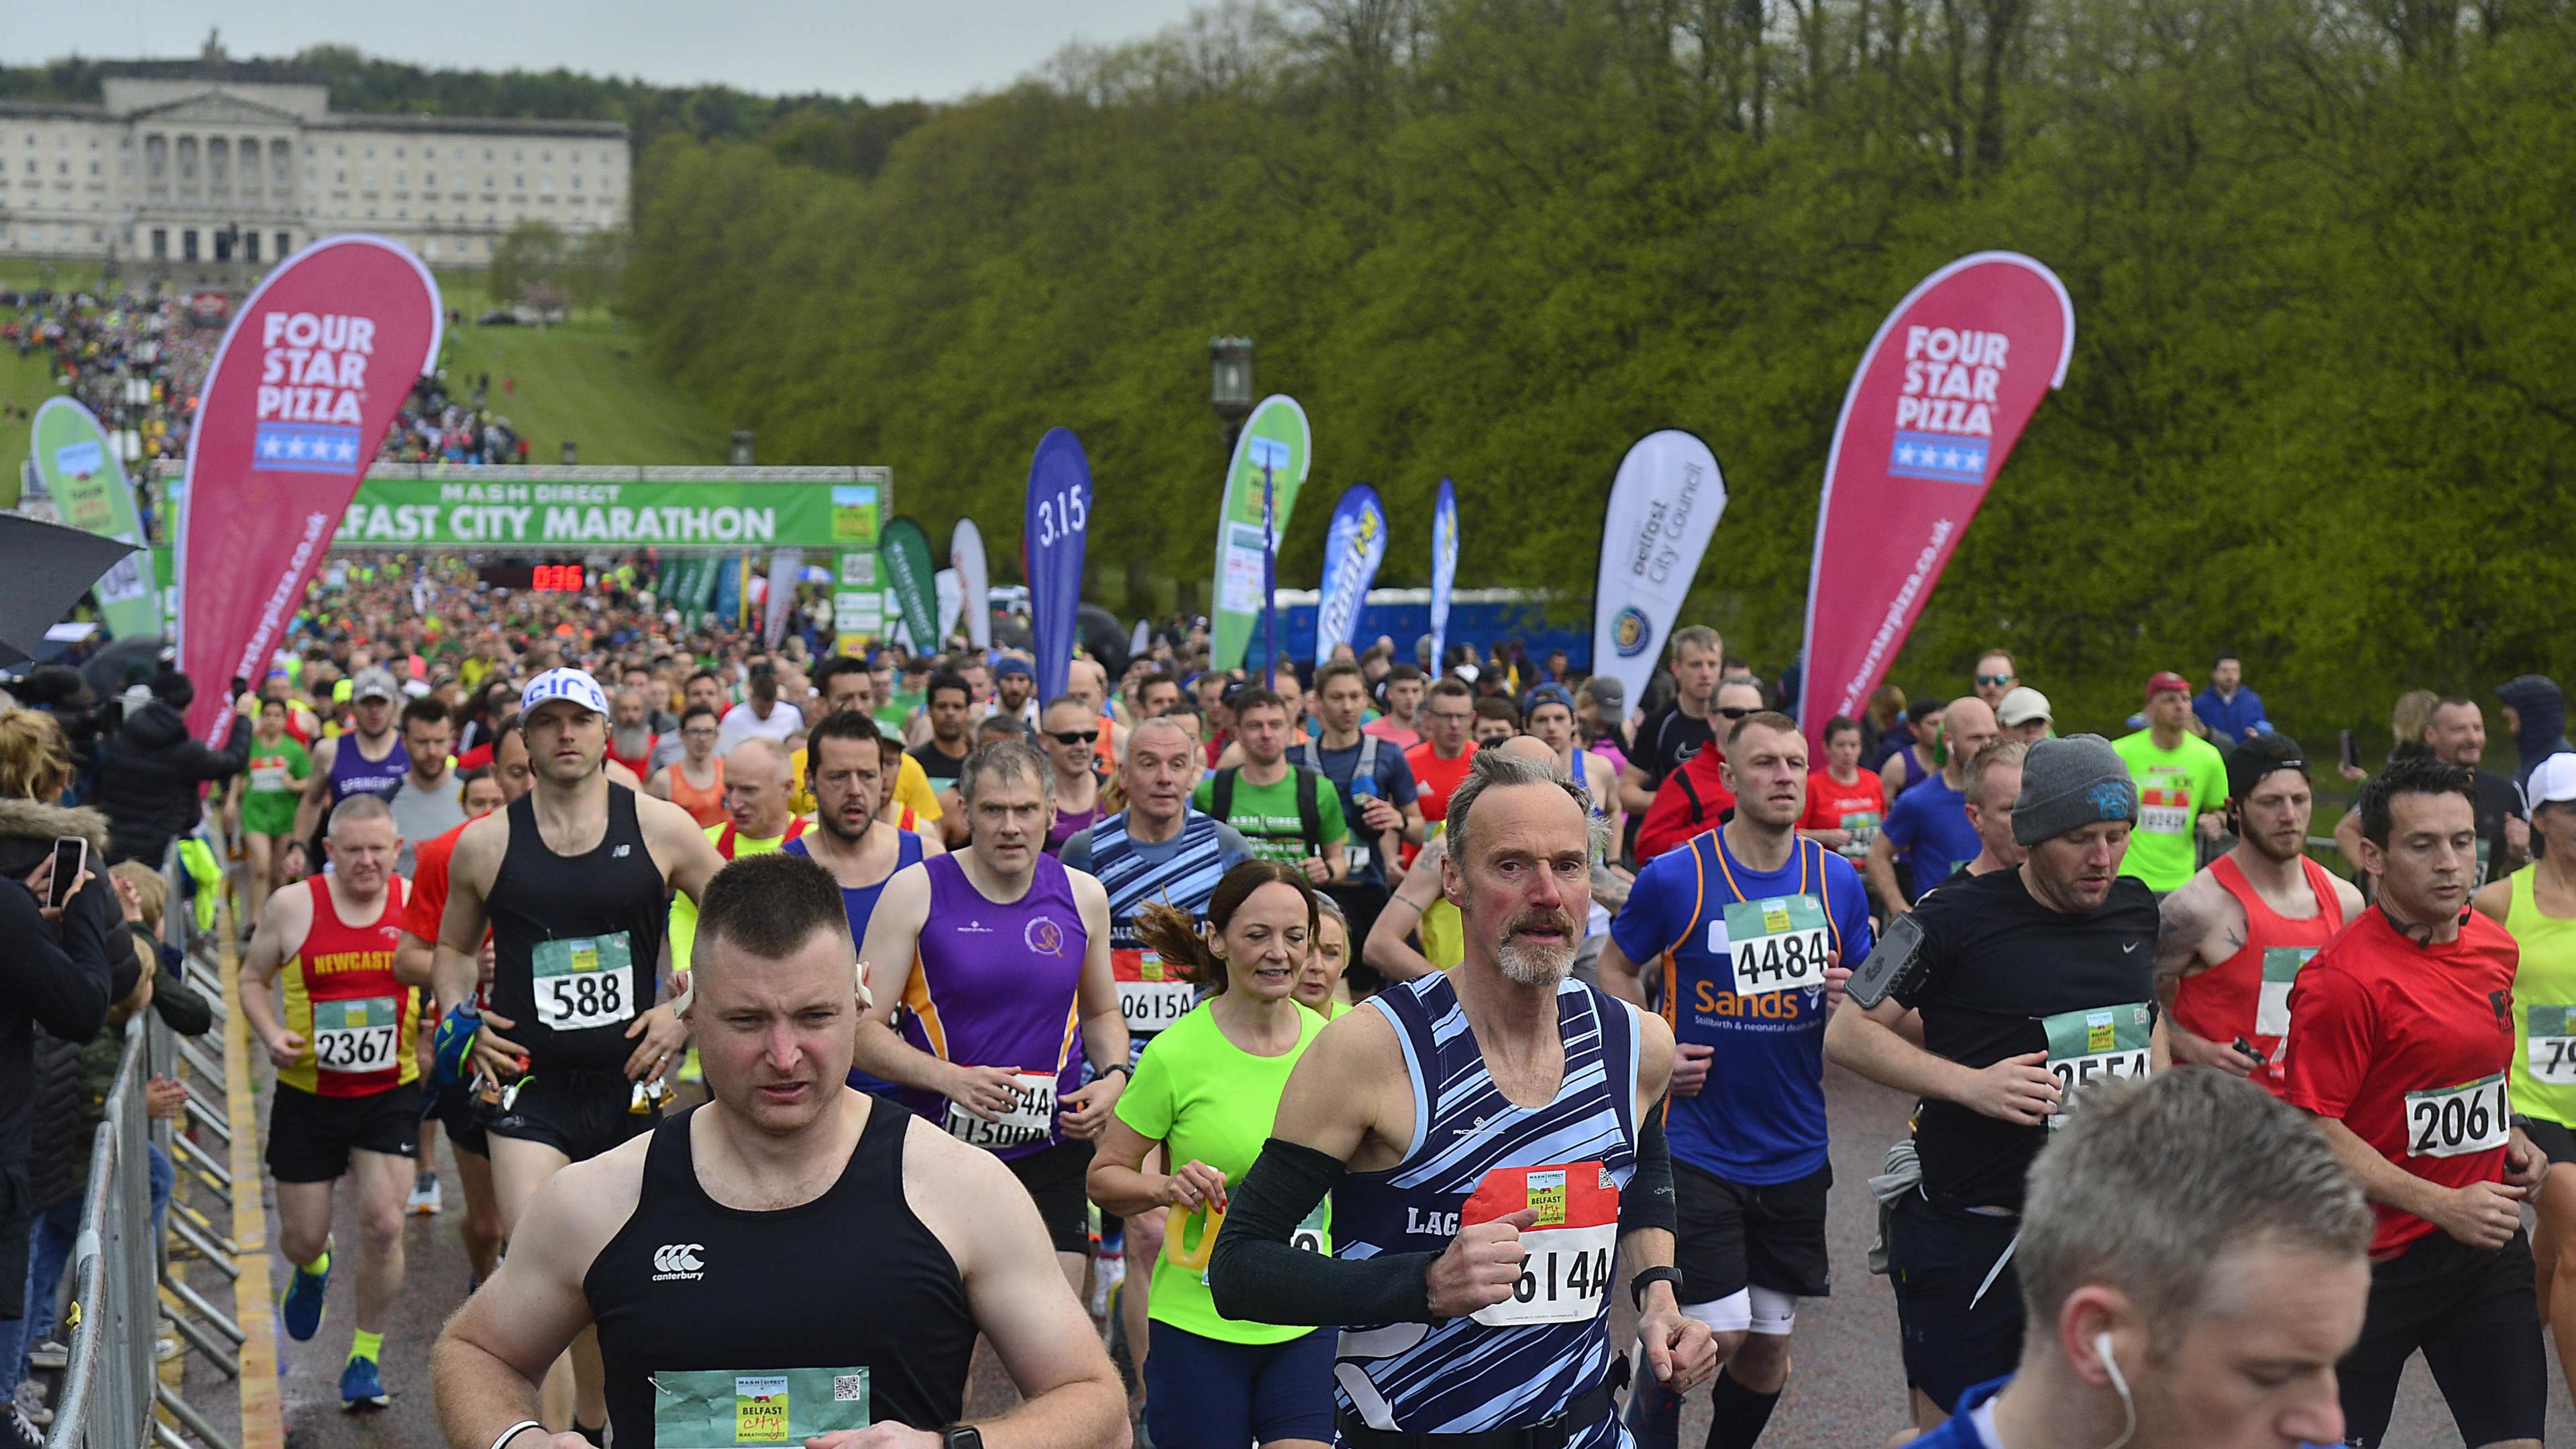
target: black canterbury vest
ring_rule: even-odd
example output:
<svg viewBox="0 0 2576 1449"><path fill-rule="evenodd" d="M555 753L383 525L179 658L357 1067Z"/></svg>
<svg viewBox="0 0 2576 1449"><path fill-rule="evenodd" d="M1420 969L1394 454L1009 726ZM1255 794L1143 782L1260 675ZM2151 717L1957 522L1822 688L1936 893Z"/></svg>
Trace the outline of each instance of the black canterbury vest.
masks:
<svg viewBox="0 0 2576 1449"><path fill-rule="evenodd" d="M764 1420L791 1445L817 1429L886 1420L933 1431L959 1420L976 1328L961 1278L945 1246L910 1210L903 1191L902 1148L912 1115L877 1101L839 1179L819 1198L795 1207L767 1212L730 1209L710 1199L694 1172L689 1131L696 1109L663 1120L650 1140L637 1209L591 1264L582 1285L598 1328L613 1441L630 1449L655 1446L657 1418L681 1428L693 1422L723 1432ZM735 1442L691 1436L681 1443Z"/></svg>

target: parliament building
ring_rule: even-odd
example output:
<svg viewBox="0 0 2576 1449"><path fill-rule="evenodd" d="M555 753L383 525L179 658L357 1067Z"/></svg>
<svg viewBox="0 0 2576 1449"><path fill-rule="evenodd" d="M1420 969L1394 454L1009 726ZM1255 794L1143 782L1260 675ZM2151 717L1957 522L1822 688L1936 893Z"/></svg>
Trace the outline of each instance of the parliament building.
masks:
<svg viewBox="0 0 2576 1449"><path fill-rule="evenodd" d="M101 99L74 103L0 100L0 256L112 261L133 274L257 273L318 237L353 231L387 235L437 268L484 266L499 239L524 220L543 220L574 236L624 225L630 193L629 129L620 122L518 120L332 111L322 79L282 63L233 60L211 36L198 59L104 63Z"/></svg>

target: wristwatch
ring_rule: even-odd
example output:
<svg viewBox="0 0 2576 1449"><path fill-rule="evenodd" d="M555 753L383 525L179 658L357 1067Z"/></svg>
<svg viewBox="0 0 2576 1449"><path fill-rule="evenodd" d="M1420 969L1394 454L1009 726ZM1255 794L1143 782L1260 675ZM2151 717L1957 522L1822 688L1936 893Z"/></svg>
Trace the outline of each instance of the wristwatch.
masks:
<svg viewBox="0 0 2576 1449"><path fill-rule="evenodd" d="M943 1431L943 1449L984 1449L979 1427L969 1424L957 1424L949 1427Z"/></svg>
<svg viewBox="0 0 2576 1449"><path fill-rule="evenodd" d="M1682 1276L1676 1268L1668 1266L1658 1266L1644 1269L1635 1274L1631 1282L1632 1305L1641 1311L1644 1291L1653 1283L1661 1282L1673 1284L1677 1291L1683 1280Z"/></svg>

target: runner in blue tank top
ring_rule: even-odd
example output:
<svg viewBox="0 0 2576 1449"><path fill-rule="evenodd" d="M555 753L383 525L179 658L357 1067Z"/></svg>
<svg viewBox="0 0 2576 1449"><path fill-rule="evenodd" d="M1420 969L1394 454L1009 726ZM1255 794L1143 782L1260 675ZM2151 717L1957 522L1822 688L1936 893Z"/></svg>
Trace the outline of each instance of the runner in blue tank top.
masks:
<svg viewBox="0 0 2576 1449"><path fill-rule="evenodd" d="M1611 1449L1628 1441L1617 1415L1608 1318L1619 1248L1629 1259L1650 1375L1679 1393L1707 1379L1716 1365L1710 1330L1680 1313L1672 1293L1670 1167L1656 1110L1673 1069L1672 1034L1660 1020L1568 978L1589 903L1589 869L1598 852L1586 793L1559 778L1549 764L1499 750L1481 752L1449 803L1443 889L1462 914L1466 957L1454 970L1394 987L1326 1027L1291 1075L1270 1142L1233 1198L1210 1268L1216 1307L1230 1318L1278 1324L1339 1324L1336 1442L1359 1449L1466 1449L1499 1431L1522 1449ZM1328 1192L1334 1194L1335 1256L1326 1260L1292 1246L1292 1230Z"/></svg>
<svg viewBox="0 0 2576 1449"><path fill-rule="evenodd" d="M877 819L886 779L876 723L864 713L840 710L817 723L807 738L807 790L816 798L815 828L784 843L782 852L817 860L833 874L840 890L855 950L864 943L869 919L887 882L899 871L920 862L927 850L944 853L944 847L926 844L925 836ZM892 1096L894 1086L853 1068L848 1084L864 1092Z"/></svg>
<svg viewBox="0 0 2576 1449"><path fill-rule="evenodd" d="M1738 802L1728 823L1650 861L1613 924L1599 964L1605 990L1642 1005L1641 963L1658 963L1662 1017L1674 1027L1679 1057L1667 1121L1675 1165L1679 1297L1685 1313L1713 1329L1727 1366L1712 1389L1712 1446L1741 1449L1757 1440L1785 1384L1797 1300L1830 1292L1825 1203L1831 1183L1822 1080L1822 1033L1842 982L1873 945L1867 903L1859 874L1845 859L1796 834L1808 779L1806 742L1788 717L1763 711L1733 722L1724 741L1724 778ZM1641 1384L1627 1416L1641 1446L1671 1446L1678 1435L1679 1399Z"/></svg>
<svg viewBox="0 0 2576 1449"><path fill-rule="evenodd" d="M386 795L410 770L411 760L394 725L403 698L390 672L372 667L359 672L352 691L352 731L313 743L312 769L296 809L294 833L285 848L290 855L285 867L291 875L302 875L307 870L310 846L339 802L355 794Z"/></svg>
<svg viewBox="0 0 2576 1449"><path fill-rule="evenodd" d="M877 899L861 954L875 1004L859 1028L855 1068L897 1085L906 1104L962 1141L994 1152L1028 1188L1046 1224L1068 1278L1079 1292L1089 1256L1089 1206L1083 1190L1092 1147L1129 1075L1128 1041L1110 968L1107 901L1098 881L1044 854L1052 772L1034 747L1003 739L968 757L958 781L969 826L969 847L898 871ZM900 1038L889 1028L898 1001L907 1009ZM1098 1079L1081 1084L1085 1059Z"/></svg>

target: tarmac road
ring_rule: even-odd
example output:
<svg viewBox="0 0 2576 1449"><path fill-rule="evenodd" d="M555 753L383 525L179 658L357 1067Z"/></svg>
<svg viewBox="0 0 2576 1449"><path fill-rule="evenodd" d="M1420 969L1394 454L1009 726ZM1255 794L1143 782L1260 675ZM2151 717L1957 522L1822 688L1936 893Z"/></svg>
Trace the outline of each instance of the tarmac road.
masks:
<svg viewBox="0 0 2576 1449"><path fill-rule="evenodd" d="M1898 1359L1894 1305L1885 1279L1868 1274L1864 1258L1876 1225L1866 1182L1902 1129L1908 1103L1898 1095L1829 1067L1826 1080L1836 1178L1830 1227L1836 1294L1800 1309L1793 1377L1763 1442L1786 1449L1876 1449L1904 1425L1904 1385ZM296 1449L420 1449L439 1443L426 1375L429 1343L467 1289L464 1257L455 1234L462 1199L443 1138L437 1155L450 1209L443 1217L411 1219L407 1235L409 1275L381 1359L394 1405L382 1413L349 1416L339 1409L335 1382L347 1349L355 1274L335 1272L324 1329L310 1345L280 1341L288 1441ZM2455 1446L2462 1443L2419 1360L2411 1369L2388 1440L2389 1446ZM230 1429L230 1388L191 1356L188 1395ZM988 1362L969 1391L969 1413L992 1413L1016 1400L1007 1380ZM2576 1418L2553 1359L2549 1443L2576 1443ZM1682 1444L1694 1447L1705 1440L1705 1393L1687 1405ZM1633 1322L1624 1286L1615 1292L1617 1343L1627 1345ZM228 1307L230 1290L201 1267L196 1282ZM866 1305L816 1304L815 1312L866 1311ZM344 1217L338 1241L355 1244L354 1226Z"/></svg>

